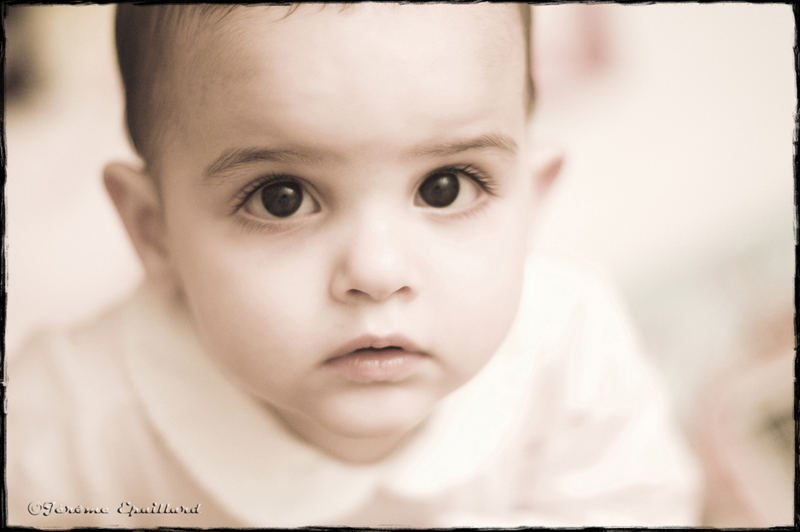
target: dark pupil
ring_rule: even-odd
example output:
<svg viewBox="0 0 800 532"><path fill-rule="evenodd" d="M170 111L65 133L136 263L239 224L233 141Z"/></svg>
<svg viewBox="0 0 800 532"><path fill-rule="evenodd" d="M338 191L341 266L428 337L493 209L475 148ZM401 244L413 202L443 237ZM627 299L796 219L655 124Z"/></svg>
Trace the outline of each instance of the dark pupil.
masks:
<svg viewBox="0 0 800 532"><path fill-rule="evenodd" d="M445 173L432 176L425 180L421 186L419 192L421 198L428 204L434 207L445 207L454 202L459 192L459 182L457 177L452 174Z"/></svg>
<svg viewBox="0 0 800 532"><path fill-rule="evenodd" d="M270 185L263 188L261 194L261 199L265 209L271 214L277 217L286 217L291 215L297 211L302 202L302 188L298 183L284 182Z"/></svg>

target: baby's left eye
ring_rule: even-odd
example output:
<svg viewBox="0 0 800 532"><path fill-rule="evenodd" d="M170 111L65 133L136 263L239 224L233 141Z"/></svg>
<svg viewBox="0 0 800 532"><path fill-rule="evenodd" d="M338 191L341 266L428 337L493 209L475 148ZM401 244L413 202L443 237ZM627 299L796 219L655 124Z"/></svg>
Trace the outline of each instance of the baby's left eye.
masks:
<svg viewBox="0 0 800 532"><path fill-rule="evenodd" d="M415 204L440 209L447 207L457 207L470 204L480 195L481 189L476 180L462 171L455 169L443 169L435 172L428 176L419 187L415 200Z"/></svg>

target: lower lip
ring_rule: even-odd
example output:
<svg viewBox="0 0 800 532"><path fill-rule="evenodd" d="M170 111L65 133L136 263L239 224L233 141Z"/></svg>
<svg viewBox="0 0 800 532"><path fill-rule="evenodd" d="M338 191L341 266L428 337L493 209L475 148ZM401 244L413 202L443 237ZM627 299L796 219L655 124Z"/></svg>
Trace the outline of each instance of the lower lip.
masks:
<svg viewBox="0 0 800 532"><path fill-rule="evenodd" d="M358 351L328 360L326 365L347 379L360 383L399 382L413 375L426 356L420 353L412 352L399 349L385 349L383 350L370 350Z"/></svg>

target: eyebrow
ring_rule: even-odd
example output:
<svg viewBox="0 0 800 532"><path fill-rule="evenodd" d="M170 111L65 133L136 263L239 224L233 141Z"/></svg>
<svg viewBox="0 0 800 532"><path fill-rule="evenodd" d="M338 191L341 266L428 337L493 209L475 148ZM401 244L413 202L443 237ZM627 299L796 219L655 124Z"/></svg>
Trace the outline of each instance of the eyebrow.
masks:
<svg viewBox="0 0 800 532"><path fill-rule="evenodd" d="M232 148L225 151L211 163L207 166L204 172L204 177L211 178L240 166L259 162L310 163L318 162L323 158L319 153L289 149L275 149L263 147ZM502 134L484 134L477 137L464 139L451 140L436 144L417 146L410 151L411 155L416 157L435 156L442 157L456 155L467 151L479 149L496 149L515 155L519 147L514 139Z"/></svg>
<svg viewBox="0 0 800 532"><path fill-rule="evenodd" d="M459 140L447 141L437 144L420 146L411 151L414 156L447 156L459 154L466 151L477 149L496 149L507 152L508 154L513 155L517 153L518 146L515 140L508 136L501 134L485 134L477 137Z"/></svg>
<svg viewBox="0 0 800 532"><path fill-rule="evenodd" d="M205 176L210 178L223 173L239 166L260 162L282 162L286 163L297 162L309 163L318 161L322 158L319 155L308 152L289 149L282 149L260 148L249 147L247 148L237 148L226 150L210 164L206 168L204 172Z"/></svg>

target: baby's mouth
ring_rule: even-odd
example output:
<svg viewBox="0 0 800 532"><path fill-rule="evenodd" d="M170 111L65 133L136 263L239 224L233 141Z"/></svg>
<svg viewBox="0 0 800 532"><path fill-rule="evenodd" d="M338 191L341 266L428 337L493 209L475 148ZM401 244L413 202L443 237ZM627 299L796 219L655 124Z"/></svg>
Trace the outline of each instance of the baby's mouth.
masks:
<svg viewBox="0 0 800 532"><path fill-rule="evenodd" d="M390 340L386 338L363 337L344 345L336 354L325 361L324 366L329 368L348 381L360 383L388 383L397 382L408 379L417 371L418 367L429 356L417 348L414 344L402 338L397 338Z"/></svg>
<svg viewBox="0 0 800 532"><path fill-rule="evenodd" d="M360 348L353 351L352 353L367 352L374 352L374 353L390 351L395 350L405 350L401 347L392 345L388 346L379 348L370 347Z"/></svg>

